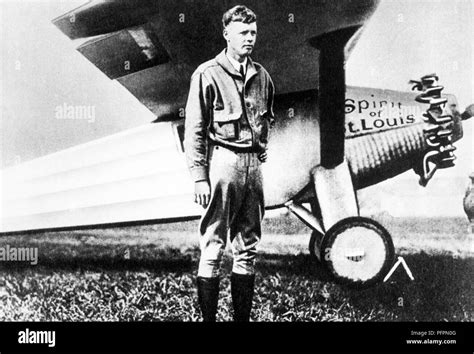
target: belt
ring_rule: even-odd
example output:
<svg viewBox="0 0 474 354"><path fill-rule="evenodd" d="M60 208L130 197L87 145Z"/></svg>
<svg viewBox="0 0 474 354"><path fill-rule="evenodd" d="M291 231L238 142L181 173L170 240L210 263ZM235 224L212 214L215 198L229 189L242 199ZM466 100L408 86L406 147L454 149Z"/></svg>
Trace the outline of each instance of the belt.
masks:
<svg viewBox="0 0 474 354"><path fill-rule="evenodd" d="M248 148L235 149L234 147L230 148L218 144L214 144L210 146L212 146L214 150L222 149L222 154L226 155L229 154L235 158L231 158L225 163L227 164L231 163L237 166L242 167L255 167L260 166L261 162L259 157L259 153L255 152Z"/></svg>
<svg viewBox="0 0 474 354"><path fill-rule="evenodd" d="M262 152L255 147L242 147L225 145L218 142L212 141L211 144L211 146L219 147L224 148L233 152L238 153L257 153Z"/></svg>

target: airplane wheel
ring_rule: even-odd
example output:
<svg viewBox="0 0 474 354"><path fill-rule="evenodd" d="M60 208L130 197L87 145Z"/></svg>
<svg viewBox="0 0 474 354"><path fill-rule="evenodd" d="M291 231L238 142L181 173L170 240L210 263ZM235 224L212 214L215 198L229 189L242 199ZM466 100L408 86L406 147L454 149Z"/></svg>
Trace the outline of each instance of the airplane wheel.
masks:
<svg viewBox="0 0 474 354"><path fill-rule="evenodd" d="M321 243L323 236L324 235L317 231L312 231L311 236L309 244L309 251L312 258L317 261L320 262L320 249Z"/></svg>
<svg viewBox="0 0 474 354"><path fill-rule="evenodd" d="M387 230L374 220L362 217L351 217L342 220L331 227L325 235L321 243L321 260L328 270L335 278L337 282L353 287L362 288L370 286L382 280L388 272L394 261L395 255L392 239Z"/></svg>

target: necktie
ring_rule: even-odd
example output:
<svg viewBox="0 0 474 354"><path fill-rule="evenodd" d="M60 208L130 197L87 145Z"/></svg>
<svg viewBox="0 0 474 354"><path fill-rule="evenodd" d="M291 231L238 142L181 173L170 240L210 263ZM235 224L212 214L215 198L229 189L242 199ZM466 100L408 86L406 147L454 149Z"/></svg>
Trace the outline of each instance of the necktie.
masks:
<svg viewBox="0 0 474 354"><path fill-rule="evenodd" d="M243 79L244 82L245 80L245 75L244 66L242 65L240 65L240 73Z"/></svg>

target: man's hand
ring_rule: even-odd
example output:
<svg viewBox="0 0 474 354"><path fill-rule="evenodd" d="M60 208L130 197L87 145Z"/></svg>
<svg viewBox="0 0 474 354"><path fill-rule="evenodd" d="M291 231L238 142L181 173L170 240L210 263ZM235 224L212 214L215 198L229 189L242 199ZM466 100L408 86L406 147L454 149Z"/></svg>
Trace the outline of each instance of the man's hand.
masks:
<svg viewBox="0 0 474 354"><path fill-rule="evenodd" d="M210 201L210 186L208 181L204 180L203 181L199 181L195 182L195 203L197 203L200 205L204 208L206 208Z"/></svg>
<svg viewBox="0 0 474 354"><path fill-rule="evenodd" d="M267 158L267 154L266 150L258 154L258 158L262 163L266 162Z"/></svg>

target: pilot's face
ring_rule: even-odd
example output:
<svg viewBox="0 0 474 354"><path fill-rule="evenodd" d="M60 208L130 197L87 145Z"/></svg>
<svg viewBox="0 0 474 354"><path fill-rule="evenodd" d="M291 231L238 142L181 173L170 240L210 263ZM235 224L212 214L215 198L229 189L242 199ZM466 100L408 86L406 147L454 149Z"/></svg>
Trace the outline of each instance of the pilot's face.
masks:
<svg viewBox="0 0 474 354"><path fill-rule="evenodd" d="M252 52L256 41L257 33L257 27L256 22L251 23L235 22L230 22L224 30L224 37L227 41L228 49L238 56L242 58L249 56Z"/></svg>

